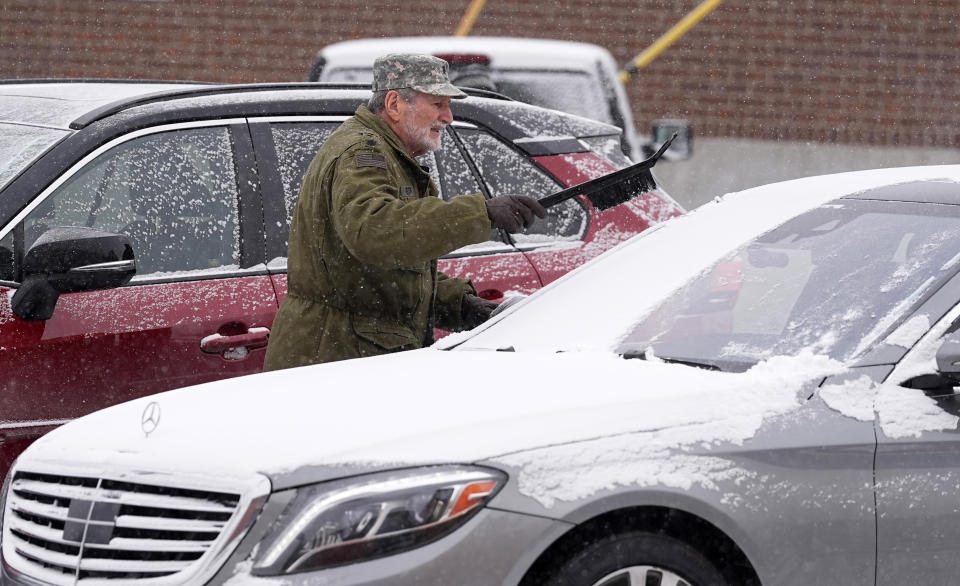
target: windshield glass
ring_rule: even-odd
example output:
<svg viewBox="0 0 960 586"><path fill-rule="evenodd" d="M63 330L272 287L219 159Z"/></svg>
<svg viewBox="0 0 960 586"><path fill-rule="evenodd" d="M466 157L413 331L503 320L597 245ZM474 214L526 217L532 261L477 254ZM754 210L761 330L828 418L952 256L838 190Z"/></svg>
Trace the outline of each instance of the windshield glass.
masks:
<svg viewBox="0 0 960 586"><path fill-rule="evenodd" d="M67 131L48 128L5 123L0 123L0 188L2 188L36 158L68 133Z"/></svg>
<svg viewBox="0 0 960 586"><path fill-rule="evenodd" d="M498 92L520 101L569 113L612 124L613 122L599 82L585 73L570 71L495 71L494 78Z"/></svg>
<svg viewBox="0 0 960 586"><path fill-rule="evenodd" d="M854 357L868 349L956 271L960 248L960 219L954 206L849 200L805 213L732 253L670 296L632 330L620 351L720 367L725 370L741 370L774 355L791 355L808 348L841 361Z"/></svg>

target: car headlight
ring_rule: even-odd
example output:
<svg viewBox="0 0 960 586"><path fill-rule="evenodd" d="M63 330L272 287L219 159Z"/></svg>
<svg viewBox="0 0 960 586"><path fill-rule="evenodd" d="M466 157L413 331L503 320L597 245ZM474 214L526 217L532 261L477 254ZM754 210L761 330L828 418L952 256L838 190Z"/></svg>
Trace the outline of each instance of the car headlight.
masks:
<svg viewBox="0 0 960 586"><path fill-rule="evenodd" d="M373 474L300 488L262 543L252 569L255 575L272 576L320 569L385 556L421 546L450 532L461 525L488 502L505 483L507 475L495 470L476 467L457 466L420 468Z"/></svg>

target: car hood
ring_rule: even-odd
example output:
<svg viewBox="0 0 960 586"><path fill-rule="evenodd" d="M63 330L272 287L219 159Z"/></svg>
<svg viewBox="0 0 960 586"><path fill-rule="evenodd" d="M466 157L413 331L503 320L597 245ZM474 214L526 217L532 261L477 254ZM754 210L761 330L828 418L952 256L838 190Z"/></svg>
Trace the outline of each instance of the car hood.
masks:
<svg viewBox="0 0 960 586"><path fill-rule="evenodd" d="M105 475L137 472L247 476L265 473L277 488L369 470L433 463L468 463L552 445L664 428L700 429L685 435L691 442L747 440L767 417L784 413L800 405L798 391L810 381L841 370L841 365L825 357L809 355L769 360L744 373L719 373L680 365L624 359L609 353L524 353L424 350L236 378L159 394L118 405L71 422L38 440L22 457L19 465L66 465Z"/></svg>

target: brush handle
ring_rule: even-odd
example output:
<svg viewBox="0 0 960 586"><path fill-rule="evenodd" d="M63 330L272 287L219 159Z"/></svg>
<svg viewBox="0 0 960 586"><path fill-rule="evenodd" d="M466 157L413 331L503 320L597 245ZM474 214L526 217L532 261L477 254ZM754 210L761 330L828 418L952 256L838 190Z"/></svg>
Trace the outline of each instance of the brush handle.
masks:
<svg viewBox="0 0 960 586"><path fill-rule="evenodd" d="M578 189L579 185L562 190L538 200L539 203L545 208L551 207L576 196L582 193L582 189Z"/></svg>
<svg viewBox="0 0 960 586"><path fill-rule="evenodd" d="M677 137L679 133L674 132L672 136L664 142L654 155L647 159L647 161L651 161L654 163L662 157L664 153L668 150L672 143Z"/></svg>

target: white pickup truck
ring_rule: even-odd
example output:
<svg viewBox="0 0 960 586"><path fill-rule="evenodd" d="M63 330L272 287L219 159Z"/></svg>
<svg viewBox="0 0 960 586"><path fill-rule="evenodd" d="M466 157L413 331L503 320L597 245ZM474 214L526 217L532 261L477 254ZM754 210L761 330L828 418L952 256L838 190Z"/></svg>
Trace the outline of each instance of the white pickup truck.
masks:
<svg viewBox="0 0 960 586"><path fill-rule="evenodd" d="M451 63L451 78L454 84L492 90L517 100L582 116L623 128L622 150L634 160L642 159L680 127L683 138L689 136L683 121L662 121L653 127L653 137L643 138L637 134L625 89L619 77L619 69L608 50L593 44L553 40L491 37L399 37L345 41L329 45L318 52L308 77L310 81L371 83L373 61L381 55L397 52L421 53L439 56ZM688 158L689 142L676 140L665 160Z"/></svg>

